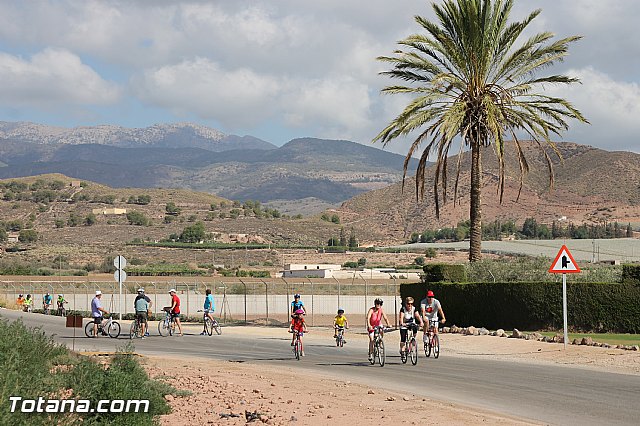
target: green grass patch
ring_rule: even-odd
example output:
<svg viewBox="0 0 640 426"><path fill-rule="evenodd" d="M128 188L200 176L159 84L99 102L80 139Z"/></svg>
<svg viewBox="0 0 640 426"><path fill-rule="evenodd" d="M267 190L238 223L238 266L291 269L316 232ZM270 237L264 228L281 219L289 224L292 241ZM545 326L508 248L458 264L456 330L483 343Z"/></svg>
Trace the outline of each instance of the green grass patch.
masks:
<svg viewBox="0 0 640 426"><path fill-rule="evenodd" d="M150 379L133 352L133 346L128 345L121 349L104 365L97 362L92 358L75 354L62 345L57 344L39 328L28 328L20 321L0 320L0 424L16 426L25 425L154 425L158 424L158 416L171 411L163 396L169 394L180 396L188 393L178 391L165 381ZM96 407L99 400L149 400L149 411L145 413L36 413L10 412L12 395L26 399L63 399L90 400L92 409Z"/></svg>
<svg viewBox="0 0 640 426"><path fill-rule="evenodd" d="M584 337L591 337L595 342L606 343L613 345L640 345L640 334L626 334L604 333L571 333L567 333L571 342L574 338L581 339ZM544 331L539 332L545 336L552 337L559 333L557 332L549 332Z"/></svg>

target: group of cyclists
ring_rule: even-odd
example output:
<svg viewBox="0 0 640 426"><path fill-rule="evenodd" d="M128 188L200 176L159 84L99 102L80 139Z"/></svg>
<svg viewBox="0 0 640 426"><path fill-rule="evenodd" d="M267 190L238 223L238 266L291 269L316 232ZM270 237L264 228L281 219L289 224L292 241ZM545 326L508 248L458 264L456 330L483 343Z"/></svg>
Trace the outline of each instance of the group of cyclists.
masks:
<svg viewBox="0 0 640 426"><path fill-rule="evenodd" d="M23 294L19 294L18 298L16 300L16 304L19 310L23 310L25 312L32 312L33 306L34 301L31 294L27 294L25 298ZM43 295L43 310L47 315L50 311L52 306L53 298L51 294L48 292ZM64 315L65 311L65 306L64 306L67 302L62 294L58 294L57 302L57 311L58 315Z"/></svg>
<svg viewBox="0 0 640 426"><path fill-rule="evenodd" d="M406 297L398 315L398 321L400 332L400 353L404 352L407 339L408 330L412 330L416 335L419 327L423 330L423 341L427 342L429 330L437 335L440 317L443 324L446 320L441 303L436 299L433 291L429 290L421 302L419 311L414 305L414 300L411 296ZM382 326L382 321L390 328L390 322L383 308L383 299L376 298L373 306L369 309L366 316L366 324L369 341L368 357L370 362L373 356L375 329ZM305 356L301 337L308 331L304 318L306 310L299 294L294 294L294 300L291 304L291 320L289 328L289 332L293 334L291 343L293 347L297 336L301 339L302 350L301 356ZM338 333L350 328L343 308L339 308L334 319L334 339Z"/></svg>

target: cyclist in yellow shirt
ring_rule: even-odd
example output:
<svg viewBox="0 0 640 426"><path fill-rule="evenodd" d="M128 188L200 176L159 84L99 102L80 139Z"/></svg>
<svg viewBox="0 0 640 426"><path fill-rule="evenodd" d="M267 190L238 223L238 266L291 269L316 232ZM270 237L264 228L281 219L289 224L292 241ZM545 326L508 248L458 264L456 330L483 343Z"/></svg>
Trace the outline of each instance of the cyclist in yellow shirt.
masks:
<svg viewBox="0 0 640 426"><path fill-rule="evenodd" d="M344 314L344 309L340 308L339 308L337 312L337 314L334 319L334 339L335 337L336 339L338 330L340 329L344 330L349 328L348 323L347 317Z"/></svg>

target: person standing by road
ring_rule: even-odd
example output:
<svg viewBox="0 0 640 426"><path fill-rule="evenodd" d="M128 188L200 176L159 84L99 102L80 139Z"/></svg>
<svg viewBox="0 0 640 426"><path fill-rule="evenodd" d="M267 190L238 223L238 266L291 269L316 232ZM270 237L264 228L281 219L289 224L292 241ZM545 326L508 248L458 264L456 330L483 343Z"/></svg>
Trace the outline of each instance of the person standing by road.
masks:
<svg viewBox="0 0 640 426"><path fill-rule="evenodd" d="M203 308L205 314L209 317L212 322L214 322L213 314L215 310L214 298L210 289L205 290L206 295ZM206 335L206 324L203 323L204 330L199 334Z"/></svg>
<svg viewBox="0 0 640 426"><path fill-rule="evenodd" d="M440 314L441 322L445 324L446 319L439 300L434 297L433 291L429 290L425 299L421 300L421 313L424 321L423 330L424 331L423 340L426 343L428 339L428 331L430 326L433 325L434 329L434 334L437 334L438 330L438 314Z"/></svg>
<svg viewBox="0 0 640 426"><path fill-rule="evenodd" d="M93 336L96 337L98 336L98 325L102 323L103 319L103 314L109 314L109 312L103 308L101 302L102 293L99 289L95 292L95 296L92 300L91 305L92 316L94 324L93 329ZM103 330L103 335L107 335L106 334Z"/></svg>
<svg viewBox="0 0 640 426"><path fill-rule="evenodd" d="M147 326L148 314L152 305L152 303L149 297L145 295L144 288L139 288L137 291L137 296L134 302L134 304L136 319L140 323L142 338L149 335Z"/></svg>
<svg viewBox="0 0 640 426"><path fill-rule="evenodd" d="M170 312L175 321L179 331L181 338L183 335L180 319L180 300L176 293L177 293L175 289L171 289L169 292L172 299Z"/></svg>
<svg viewBox="0 0 640 426"><path fill-rule="evenodd" d="M383 300L377 297L374 302L374 306L369 309L367 315L366 321L366 325L369 337L369 351L368 355L370 362L373 356L374 336L375 328L381 325L381 321L383 318L388 328L390 324L388 319L382 308Z"/></svg>

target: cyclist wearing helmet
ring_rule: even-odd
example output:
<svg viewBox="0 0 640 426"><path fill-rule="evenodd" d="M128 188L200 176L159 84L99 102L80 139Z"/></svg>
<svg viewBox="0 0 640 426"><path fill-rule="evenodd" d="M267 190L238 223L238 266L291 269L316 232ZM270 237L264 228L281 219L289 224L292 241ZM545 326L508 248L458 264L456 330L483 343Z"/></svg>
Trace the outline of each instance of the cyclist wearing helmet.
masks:
<svg viewBox="0 0 640 426"><path fill-rule="evenodd" d="M303 303L300 299L300 294L296 293L294 296L294 301L291 302L291 315L293 315L294 314L296 310L301 309L305 312L303 313L306 314L306 310Z"/></svg>
<svg viewBox="0 0 640 426"><path fill-rule="evenodd" d="M213 314L215 310L215 306L214 299L212 294L211 289L206 289L205 293L206 295L203 308L204 311L213 323L214 321ZM202 324L205 328L200 334L205 336L206 332L206 323Z"/></svg>
<svg viewBox="0 0 640 426"><path fill-rule="evenodd" d="M377 297L374 302L374 306L369 309L367 314L366 325L369 337L369 351L368 355L370 360L372 359L374 340L374 328L381 325L381 321L383 318L388 328L390 324L388 319L382 308L383 300Z"/></svg>
<svg viewBox="0 0 640 426"><path fill-rule="evenodd" d="M43 297L43 308L45 311L51 308L52 302L52 296L51 296L48 291Z"/></svg>
<svg viewBox="0 0 640 426"><path fill-rule="evenodd" d="M304 320L304 310L299 308L300 309L295 310L292 316L292 320L290 326L289 332L293 333L292 338L291 346L294 346L296 334L300 334L301 348L301 355L305 356L304 352L304 348L302 344L302 336L307 330L306 322Z"/></svg>
<svg viewBox="0 0 640 426"><path fill-rule="evenodd" d="M64 298L63 294L58 294L57 303L58 315L62 315L64 310L64 304L67 303L68 303Z"/></svg>
<svg viewBox="0 0 640 426"><path fill-rule="evenodd" d="M431 323L434 327L434 333L437 334L438 330L438 312L442 319L442 323L446 323L446 319L440 303L437 299L435 299L433 291L429 290L425 299L421 300L421 313L424 321L423 330L424 332L423 341L427 342L428 337L427 333Z"/></svg>
<svg viewBox="0 0 640 426"><path fill-rule="evenodd" d="M147 324L148 316L152 303L149 297L145 295L144 287L137 290L137 296L135 299L134 304L136 319L139 320L141 328L142 338L148 335Z"/></svg>
<svg viewBox="0 0 640 426"><path fill-rule="evenodd" d="M414 305L414 299L410 296L405 298L405 303L403 307L401 307L398 317L398 322L400 325L400 334L401 338L400 347L400 354L404 352L408 334L408 329L412 328L415 336L418 329L417 321L423 328L423 322L420 314L416 309Z"/></svg>
<svg viewBox="0 0 640 426"><path fill-rule="evenodd" d="M344 314L344 309L340 308L339 308L337 312L337 314L334 319L334 339L335 337L336 339L338 330L340 329L344 330L345 328L349 329L348 321L345 315Z"/></svg>
<svg viewBox="0 0 640 426"><path fill-rule="evenodd" d="M24 300L24 311L27 312L31 312L33 300L31 294L27 294L26 298Z"/></svg>
<svg viewBox="0 0 640 426"><path fill-rule="evenodd" d="M18 309L23 310L24 306L24 299L25 301L23 294L19 294L18 298L16 299L16 303L18 307Z"/></svg>

